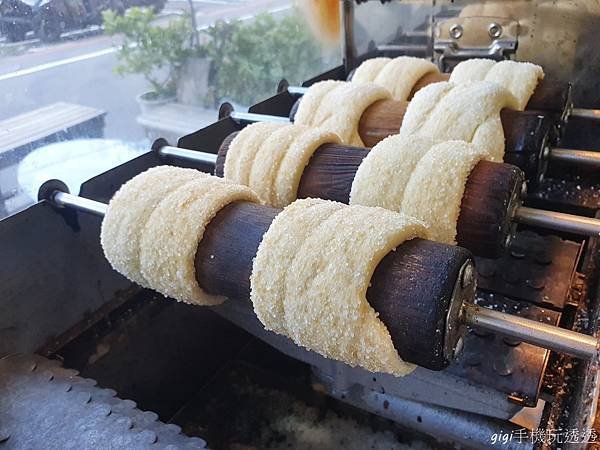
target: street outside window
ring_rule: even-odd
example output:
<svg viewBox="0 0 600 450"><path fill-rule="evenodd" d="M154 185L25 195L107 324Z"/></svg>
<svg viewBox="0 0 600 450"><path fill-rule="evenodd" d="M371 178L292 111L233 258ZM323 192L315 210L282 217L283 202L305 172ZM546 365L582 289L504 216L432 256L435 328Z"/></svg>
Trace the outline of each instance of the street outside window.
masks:
<svg viewBox="0 0 600 450"><path fill-rule="evenodd" d="M216 121L219 105L227 100L240 110L275 94L278 82L284 78L294 85L341 63L340 51L335 36L318 39L319 25L306 20L307 0L232 0L0 0L0 180L0 219L34 204L39 184L48 179L57 178L67 182L71 191L76 193L83 181L148 151L154 139L162 137L175 145L180 137Z"/></svg>

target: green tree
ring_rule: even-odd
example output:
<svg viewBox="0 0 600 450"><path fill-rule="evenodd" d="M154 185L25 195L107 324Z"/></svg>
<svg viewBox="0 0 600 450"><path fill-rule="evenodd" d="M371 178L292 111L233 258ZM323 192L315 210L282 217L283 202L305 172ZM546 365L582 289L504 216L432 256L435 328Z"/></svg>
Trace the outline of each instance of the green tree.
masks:
<svg viewBox="0 0 600 450"><path fill-rule="evenodd" d="M277 83L284 77L293 83L298 83L323 70L325 66L319 46L310 33L302 17L296 14L289 14L278 20L268 13L259 14L251 20L227 22L219 21L205 30L202 40L196 37L189 18L173 20L164 25L156 25L156 16L151 9L131 8L122 17L110 11L103 13L105 30L108 35L123 34L123 42L118 52L119 63L115 70L121 74L142 73L158 97L174 93L184 65L190 57L209 57L211 61L209 76L209 92L206 99L198 99L208 106L217 106L224 98L249 105L274 94Z"/></svg>
<svg viewBox="0 0 600 450"><path fill-rule="evenodd" d="M166 25L159 25L155 24L156 16L152 9L135 7L128 9L122 17L110 10L103 12L103 17L105 32L109 35L122 34L123 41L117 55L119 62L115 69L118 74L137 73L143 75L157 96L165 96L172 95L175 91L182 68L188 58L198 53L203 49L192 45L193 39L193 32L188 17L169 21Z"/></svg>
<svg viewBox="0 0 600 450"><path fill-rule="evenodd" d="M283 78L297 83L321 71L324 65L318 45L307 29L302 18L295 14L289 15L279 20L268 14L264 13L255 17L253 21L225 23L220 21L206 31L209 35L208 54L213 59L213 68L211 79L214 89L216 104L225 97L244 104L250 104L274 94L277 82Z"/></svg>

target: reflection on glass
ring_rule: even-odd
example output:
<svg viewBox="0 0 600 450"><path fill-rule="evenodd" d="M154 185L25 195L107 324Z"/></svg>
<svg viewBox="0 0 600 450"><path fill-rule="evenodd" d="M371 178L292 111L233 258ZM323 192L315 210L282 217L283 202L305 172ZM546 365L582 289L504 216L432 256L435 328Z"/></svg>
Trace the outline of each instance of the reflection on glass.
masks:
<svg viewBox="0 0 600 450"><path fill-rule="evenodd" d="M49 0L45 30L37 29L30 20L35 14L28 3L20 0L0 0L0 178L0 219L33 203L37 186L48 177L64 178L75 185L147 150L152 140L160 136L172 142L215 121L218 105L227 100L241 110L276 93L277 84L283 77L294 85L340 63L339 48L335 45L324 45L315 38L301 12L288 0L108 0L85 3L79 0ZM55 20L58 16L69 18L57 24Z"/></svg>

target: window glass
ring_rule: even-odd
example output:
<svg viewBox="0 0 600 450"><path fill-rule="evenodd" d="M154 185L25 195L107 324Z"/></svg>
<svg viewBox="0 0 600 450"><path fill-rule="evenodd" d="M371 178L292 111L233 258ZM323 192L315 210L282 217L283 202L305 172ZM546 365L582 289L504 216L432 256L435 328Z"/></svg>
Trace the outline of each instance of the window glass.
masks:
<svg viewBox="0 0 600 450"><path fill-rule="evenodd" d="M58 178L66 182L72 191L77 192L82 182L148 150L154 138L163 137L175 145L178 138L216 121L219 104L227 100L240 110L275 94L277 83L283 78L296 84L340 63L339 41L320 33L317 39L314 30L323 31L322 24L306 22L307 0L295 5L289 0L0 0L0 169L0 219L34 203L38 186L47 179Z"/></svg>

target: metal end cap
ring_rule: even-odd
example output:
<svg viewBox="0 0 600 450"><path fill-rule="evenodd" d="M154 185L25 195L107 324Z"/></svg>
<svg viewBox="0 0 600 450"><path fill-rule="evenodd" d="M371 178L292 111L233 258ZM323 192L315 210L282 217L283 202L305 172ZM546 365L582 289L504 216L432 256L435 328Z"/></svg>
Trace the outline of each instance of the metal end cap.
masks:
<svg viewBox="0 0 600 450"><path fill-rule="evenodd" d="M38 191L38 201L46 200L51 202L53 193L57 191L68 193L70 192L66 184L60 180L56 179L52 179L43 183L40 187Z"/></svg>
<svg viewBox="0 0 600 450"><path fill-rule="evenodd" d="M234 108L232 104L228 102L223 102L219 108L218 115L218 119L220 120L229 117L234 110Z"/></svg>
<svg viewBox="0 0 600 450"><path fill-rule="evenodd" d="M287 90L289 86L289 82L284 78L280 80L277 86L277 93L279 94L287 91Z"/></svg>
<svg viewBox="0 0 600 450"><path fill-rule="evenodd" d="M158 153L161 148L165 146L168 146L169 144L167 140L163 138L157 138L153 143L151 147L151 149L154 153Z"/></svg>

